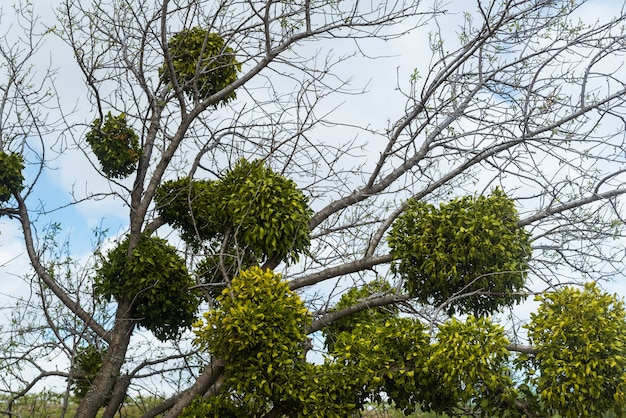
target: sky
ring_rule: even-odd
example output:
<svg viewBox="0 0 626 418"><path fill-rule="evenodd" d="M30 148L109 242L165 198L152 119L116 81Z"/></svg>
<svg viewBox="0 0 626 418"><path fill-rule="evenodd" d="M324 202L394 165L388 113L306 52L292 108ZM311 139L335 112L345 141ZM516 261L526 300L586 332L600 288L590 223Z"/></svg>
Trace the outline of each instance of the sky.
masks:
<svg viewBox="0 0 626 418"><path fill-rule="evenodd" d="M397 88L398 83L405 84L415 68L425 64L422 58L427 48L427 37L423 31L414 31L395 42L374 41L367 45L370 54L382 57L375 60L361 58L337 66L337 70L349 77L355 89L365 87L367 92L357 97L341 97L339 102L333 102L331 97L326 105L329 109L337 107L335 120L348 120L356 126L372 126L383 129L403 112L405 102ZM59 222L62 228L61 237L70 239L71 252L78 260L85 260L91 256L94 228L108 229L110 237L118 236L127 227L127 211L120 199L103 202L87 202L50 213L38 221L39 229L48 222ZM86 159L74 151L51 162L52 169L41 178L30 200L31 205L39 201L46 207L52 208L65 205L70 201L73 191L79 196L90 190L106 190L106 181L100 177ZM73 111L67 116L88 124L93 117L94 110L86 99L87 94L80 71L74 63L70 49L52 35L39 52L33 63L34 71L44 71L49 67L58 68L55 84L62 107ZM29 267L22 243L21 232L16 221L0 217L0 306L11 303L11 298L28 296L30 291L18 277L28 273ZM578 12L587 21L606 18L621 9L620 3L608 0L594 0ZM49 26L55 25L53 9L58 2L54 0L36 0L36 13L40 15L42 23ZM4 13L0 19L0 28L6 28L12 23L16 27L9 7L4 6ZM626 296L626 281L617 281L607 288ZM521 317L527 317L535 305L531 300L517 311ZM378 150L373 146L368 150L377 157ZM5 36L16 36L12 31L5 30ZM454 27L449 25L450 36L454 37ZM4 311L0 309L0 325L3 321L2 316ZM456 15L449 18L452 22L460 16ZM335 130L334 135L340 136L343 132ZM33 171L26 173L27 181ZM4 82L0 71L0 85ZM347 129L345 135L352 135Z"/></svg>

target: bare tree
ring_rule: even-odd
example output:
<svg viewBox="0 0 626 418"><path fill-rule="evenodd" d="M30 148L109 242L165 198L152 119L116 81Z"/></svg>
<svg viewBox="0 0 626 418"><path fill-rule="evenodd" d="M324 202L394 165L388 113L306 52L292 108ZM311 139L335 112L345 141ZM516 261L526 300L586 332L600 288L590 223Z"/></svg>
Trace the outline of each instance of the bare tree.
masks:
<svg viewBox="0 0 626 418"><path fill-rule="evenodd" d="M563 1L480 1L470 4L405 1L386 2L336 1L170 1L96 0L89 4L65 1L58 7L58 26L47 35L57 35L73 53L85 81L93 113L79 117L59 107L50 81L58 74L36 72L28 63L42 45L36 20L28 8L19 9L27 38L14 45L6 32L0 47L5 71L0 86L0 152L19 152L36 171L6 205L0 207L0 214L20 224L33 275L27 278L33 294L16 315L31 319L29 326L18 323L0 365L7 373L1 383L11 391L6 413L13 414L11 403L33 390L36 383L55 375L67 380L67 400L73 382L82 376L73 365L82 346L104 345L102 365L77 409L76 417L93 417L104 404L107 418L116 415L128 394L148 390L156 377L171 396L144 416L176 416L197 396L209 396L218 390L225 362L208 358L189 343L191 335L153 348L154 341L140 332L130 298L109 306L91 294L94 260L80 265L59 247L59 231L53 227L39 238L37 218L51 212L35 200L38 182L58 154L74 153L88 159L106 182L106 189L74 193L72 204L122 199L128 217L129 257L144 234L168 233L154 206L155 193L165 180L186 177L216 179L241 157L258 158L300 185L315 211L308 225L312 235L310 251L299 263L268 259L266 267L282 269L291 289L301 292L313 314L311 334L344 317L375 306L396 305L430 323L438 322L443 306L419 306L404 292L376 294L344 310L331 310L338 293L387 272L392 259L385 237L410 200L438 203L463 194L484 194L498 185L516 200L522 218L517 224L533 234L533 255L528 293L548 289L562 282L609 277L621 272L623 257L621 196L624 192L624 120L626 81L620 61L626 50L621 30L625 17L621 14L601 22L582 22L575 19L586 5ZM396 79L405 110L389 116L383 99L370 103L375 112L394 119L384 126L346 119L336 101L368 96L337 68L343 64L368 58L372 41L400 42L412 32L427 35L429 49L416 58L413 76ZM175 67L179 52L172 36L195 27L218 34L242 66L239 76L207 95L200 80L216 68L198 61L194 74L185 79ZM94 119L102 123L109 113L124 116L138 134L140 154L130 182L106 173L84 138ZM68 360L66 372L49 369L41 360L54 355ZM192 247L184 249L190 269L195 267L198 255ZM65 140L50 145L51 134L62 129ZM23 367L37 372L35 378L16 371ZM532 347L510 345L512 350L531 352ZM348 136L341 142L331 136L334 131ZM60 121L48 119L56 105ZM473 297L469 290L453 298ZM211 46L207 35L202 49ZM232 54L223 46L221 56Z"/></svg>

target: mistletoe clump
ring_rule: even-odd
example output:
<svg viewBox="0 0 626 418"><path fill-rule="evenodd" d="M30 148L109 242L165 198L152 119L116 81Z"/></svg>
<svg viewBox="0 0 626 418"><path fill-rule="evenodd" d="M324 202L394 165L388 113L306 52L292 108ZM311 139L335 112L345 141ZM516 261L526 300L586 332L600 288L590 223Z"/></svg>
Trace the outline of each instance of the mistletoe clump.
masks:
<svg viewBox="0 0 626 418"><path fill-rule="evenodd" d="M211 33L198 27L194 27L177 33L170 38L167 45L172 57L172 68L181 89L191 98L205 99L218 92L236 80L238 73L241 69L241 65L236 59L233 49L226 46L224 39L218 33ZM165 83L171 82L170 71L165 64L160 72ZM234 91L222 99L222 103L226 103L237 98Z"/></svg>
<svg viewBox="0 0 626 418"><path fill-rule="evenodd" d="M310 241L308 224L313 212L308 206L308 200L297 187L296 183L274 172L259 160L249 162L242 159L226 175L221 182L221 203L220 208L224 213L228 227L235 232L236 239L248 248L250 252L258 257L276 258L281 259L286 257L296 260L299 253L308 248Z"/></svg>
<svg viewBox="0 0 626 418"><path fill-rule="evenodd" d="M207 180L195 180L185 177L177 180L164 182L157 190L155 199L160 216L165 222L181 231L182 238L189 243L209 240L217 236L223 230L223 220L218 209L218 203L215 199L218 194L218 182Z"/></svg>
<svg viewBox="0 0 626 418"><path fill-rule="evenodd" d="M393 224L388 240L394 260L393 270L405 279L405 289L420 302L441 305L445 303L447 312L473 313L477 315L492 313L502 306L509 306L521 300L522 296L513 294L524 287L531 252L530 235L517 225L519 218L513 202L499 189L495 189L491 196L467 197L455 199L438 207L415 200L409 202L405 211Z"/></svg>
<svg viewBox="0 0 626 418"><path fill-rule="evenodd" d="M23 185L24 177L22 173L24 166L24 161L22 155L15 153L7 153L0 151L0 203L6 202L12 197L13 193L17 193L23 189Z"/></svg>
<svg viewBox="0 0 626 418"><path fill-rule="evenodd" d="M95 119L92 125L92 129L86 134L86 140L89 145L101 164L102 170L108 177L121 179L126 177L135 171L140 155L139 139L136 133L127 123L124 112L117 116L112 116L110 112L106 115L104 123L99 119Z"/></svg>
<svg viewBox="0 0 626 418"><path fill-rule="evenodd" d="M185 262L178 254L175 248L169 245L166 240L154 237L142 236L130 257L128 256L129 240L125 239L117 247L110 251L97 271L94 289L95 293L108 301L112 298L118 301L123 300L132 301L133 310L139 324L148 329L161 341L178 337L182 331L193 324L200 301L199 293L191 289L196 284L188 273Z"/></svg>
<svg viewBox="0 0 626 418"><path fill-rule="evenodd" d="M104 356L106 353L106 349L101 349L93 345L87 345L78 349L74 362L74 368L77 375L74 379L73 386L75 395L80 399L84 398L91 386L102 366ZM105 402L108 402L108 398Z"/></svg>
<svg viewBox="0 0 626 418"><path fill-rule="evenodd" d="M325 345L329 351L333 351L335 341L342 333L346 332L350 333L360 324L373 324L377 325L382 324L391 319L396 317L399 311L397 307L393 305L387 306L380 306L369 308L334 321L322 330L325 340ZM381 278L368 283L361 287L355 287L350 289L345 293L341 297L337 304L332 309L332 311L340 311L367 300L373 296L387 294L385 295L393 294L395 290L390 283Z"/></svg>
<svg viewBox="0 0 626 418"><path fill-rule="evenodd" d="M543 406L546 416L560 415L566 417L607 416L623 416L626 406L626 309L623 301L615 296L605 293L593 282L583 288L565 287L553 293L549 293L536 297L541 304L536 313L531 314L531 322L527 327L529 340L537 353L522 357L520 363L527 362L535 372L528 377L526 388L532 388L539 404Z"/></svg>
<svg viewBox="0 0 626 418"><path fill-rule="evenodd" d="M245 260L248 267L268 259L280 260L287 258L294 261L310 244L308 224L313 212L308 206L308 201L294 182L274 172L259 160L249 162L242 159L219 180L213 181L181 179L164 183L157 192L155 199L160 216L168 223L181 230L181 236L189 242L210 241L209 246L226 245L221 250L234 256L225 263L233 265L235 256L240 261Z"/></svg>
<svg viewBox="0 0 626 418"><path fill-rule="evenodd" d="M270 403L282 403L298 390L302 380L295 378L304 366L304 355L306 336L306 328L310 322L309 312L297 294L291 290L280 274L274 273L271 269L252 268L240 271L232 280L232 286L222 292L215 307L204 314L204 320L195 323L196 345L209 351L218 358L223 359L227 365L222 393L226 393L228 399L222 398L218 403L214 400L194 406L182 416L192 416L191 411L199 412L198 407L203 411L202 416L262 416L258 411ZM234 406L238 399L247 411Z"/></svg>

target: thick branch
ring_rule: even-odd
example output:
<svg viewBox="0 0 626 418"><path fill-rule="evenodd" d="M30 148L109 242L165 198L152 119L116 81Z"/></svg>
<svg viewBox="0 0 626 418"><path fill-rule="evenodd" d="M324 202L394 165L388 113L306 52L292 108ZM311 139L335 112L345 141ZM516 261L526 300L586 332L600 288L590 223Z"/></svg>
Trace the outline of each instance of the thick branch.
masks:
<svg viewBox="0 0 626 418"><path fill-rule="evenodd" d="M539 353L539 350L531 346L524 345L520 344L510 344L506 346L507 351L517 352L523 354L535 355Z"/></svg>
<svg viewBox="0 0 626 418"><path fill-rule="evenodd" d="M380 306L383 306L408 301L411 297L407 294L390 294L392 295L387 295L370 298L361 301L353 305L343 309L325 314L320 318L312 322L307 330L307 334L310 334L320 330L325 327L340 319L358 312Z"/></svg>
<svg viewBox="0 0 626 418"><path fill-rule="evenodd" d="M369 269L377 265L384 264L391 262L392 258L391 254L387 254L383 255L370 257L328 268L322 271L298 278L294 279L288 283L291 290L295 290L303 287L312 285L334 277L340 276L364 270Z"/></svg>
<svg viewBox="0 0 626 418"><path fill-rule="evenodd" d="M172 405L171 409L164 415L164 418L174 418L178 416L186 406L188 406L195 397L206 392L216 383L223 372L225 367L225 362L220 359L213 359L211 363L207 366L191 387L169 400L163 403ZM143 418L149 418L154 417L159 413L164 411L156 412L156 408L144 414Z"/></svg>

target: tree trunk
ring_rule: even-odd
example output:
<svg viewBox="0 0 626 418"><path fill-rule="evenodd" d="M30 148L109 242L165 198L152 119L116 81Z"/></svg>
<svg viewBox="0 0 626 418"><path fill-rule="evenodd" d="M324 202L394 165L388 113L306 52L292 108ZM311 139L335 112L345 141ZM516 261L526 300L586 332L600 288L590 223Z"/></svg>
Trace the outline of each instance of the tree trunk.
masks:
<svg viewBox="0 0 626 418"><path fill-rule="evenodd" d="M79 418L94 418L101 407L105 404L113 389L120 375L120 371L124 362L130 339L135 324L130 318L130 301L119 302L116 314L116 322L112 332L111 341L103 361L102 367L96 376L92 386L80 403L75 416ZM111 404L109 408L114 407Z"/></svg>

